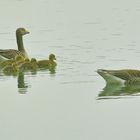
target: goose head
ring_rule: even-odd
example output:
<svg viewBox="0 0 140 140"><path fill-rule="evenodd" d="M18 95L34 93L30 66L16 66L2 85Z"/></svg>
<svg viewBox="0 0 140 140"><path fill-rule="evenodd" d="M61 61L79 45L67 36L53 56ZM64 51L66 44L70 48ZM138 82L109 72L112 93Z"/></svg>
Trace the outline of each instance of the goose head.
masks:
<svg viewBox="0 0 140 140"><path fill-rule="evenodd" d="M16 30L16 34L21 35L21 36L31 33L28 31L24 28L19 28Z"/></svg>
<svg viewBox="0 0 140 140"><path fill-rule="evenodd" d="M52 60L56 60L56 58L54 54L50 54L49 56L49 60L54 61Z"/></svg>

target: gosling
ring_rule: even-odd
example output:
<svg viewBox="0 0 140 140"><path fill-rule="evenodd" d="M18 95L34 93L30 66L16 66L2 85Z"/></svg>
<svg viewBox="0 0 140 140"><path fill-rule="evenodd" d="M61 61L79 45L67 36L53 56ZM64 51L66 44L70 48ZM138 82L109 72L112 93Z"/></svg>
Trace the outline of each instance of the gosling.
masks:
<svg viewBox="0 0 140 140"><path fill-rule="evenodd" d="M37 63L39 68L53 67L54 67L58 64L53 60L56 60L56 58L54 54L50 54L49 56L49 60L39 60Z"/></svg>
<svg viewBox="0 0 140 140"><path fill-rule="evenodd" d="M19 69L16 63L12 63L11 65L6 65L3 69L3 73L6 75L17 75L19 71Z"/></svg>
<svg viewBox="0 0 140 140"><path fill-rule="evenodd" d="M28 58L26 58L24 63L21 64L20 67L21 70L26 71L30 70L33 71L37 70L38 66L37 64L37 60L34 58L33 57L30 61Z"/></svg>

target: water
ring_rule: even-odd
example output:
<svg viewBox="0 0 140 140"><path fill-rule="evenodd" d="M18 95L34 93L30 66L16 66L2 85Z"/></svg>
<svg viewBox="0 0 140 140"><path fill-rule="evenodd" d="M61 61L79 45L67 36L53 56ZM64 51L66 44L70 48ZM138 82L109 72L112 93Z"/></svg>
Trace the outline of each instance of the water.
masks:
<svg viewBox="0 0 140 140"><path fill-rule="evenodd" d="M24 27L30 31L30 34L24 37L24 45L30 57L34 57L38 59L46 59L51 52L56 55L58 65L56 69L56 73L50 73L50 71L39 71L35 74L27 73L20 75L20 83L17 76L1 76L0 79L1 90L0 95L0 139L7 140L29 140L33 139L36 140L40 139L59 140L113 140L136 140L140 139L139 132L140 127L139 122L140 114L138 109L140 102L139 91L138 89L136 94L125 96L126 89L118 87L111 88L111 94L117 91L120 96L98 99L102 93L110 93L104 89L105 85L104 80L95 71L100 68L113 69L132 68L139 69L140 42L139 38L140 34L139 28L140 22L139 18L140 14L140 2L137 0L130 1L110 0L103 1L99 0L70 0L72 1L64 0L15 0L11 1L7 0L0 0L0 15L1 19L0 26L0 48L16 48L15 31L17 27Z"/></svg>

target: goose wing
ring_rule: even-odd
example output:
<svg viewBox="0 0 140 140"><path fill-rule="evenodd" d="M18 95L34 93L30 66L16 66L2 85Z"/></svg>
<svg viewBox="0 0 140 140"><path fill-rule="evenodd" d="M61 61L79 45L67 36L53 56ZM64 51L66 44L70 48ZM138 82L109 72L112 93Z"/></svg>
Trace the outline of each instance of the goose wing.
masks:
<svg viewBox="0 0 140 140"><path fill-rule="evenodd" d="M5 49L0 49L0 55L8 59L16 58L15 57L16 55L20 55L24 57L24 54L21 52L17 50L12 49L8 49L4 50Z"/></svg>
<svg viewBox="0 0 140 140"><path fill-rule="evenodd" d="M140 70L128 69L124 69L122 70L102 70L102 72L105 72L109 74L124 80L128 80L134 78L140 78Z"/></svg>

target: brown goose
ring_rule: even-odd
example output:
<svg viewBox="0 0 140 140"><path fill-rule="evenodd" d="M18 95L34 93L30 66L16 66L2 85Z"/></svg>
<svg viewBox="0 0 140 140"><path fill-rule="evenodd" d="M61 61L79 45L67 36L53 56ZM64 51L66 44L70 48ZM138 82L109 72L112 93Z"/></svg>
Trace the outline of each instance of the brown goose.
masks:
<svg viewBox="0 0 140 140"><path fill-rule="evenodd" d="M28 57L28 56L25 50L23 43L23 35L29 34L29 33L26 29L22 28L18 28L16 31L16 38L17 42L18 50L12 49L0 49L0 56L1 56L8 59L14 59L16 55L20 55L24 57Z"/></svg>
<svg viewBox="0 0 140 140"><path fill-rule="evenodd" d="M99 69L98 68L97 73L102 76L107 83L121 83L119 82L124 83L126 83L132 81L139 81L140 79L140 70L129 69L117 70L109 70Z"/></svg>

